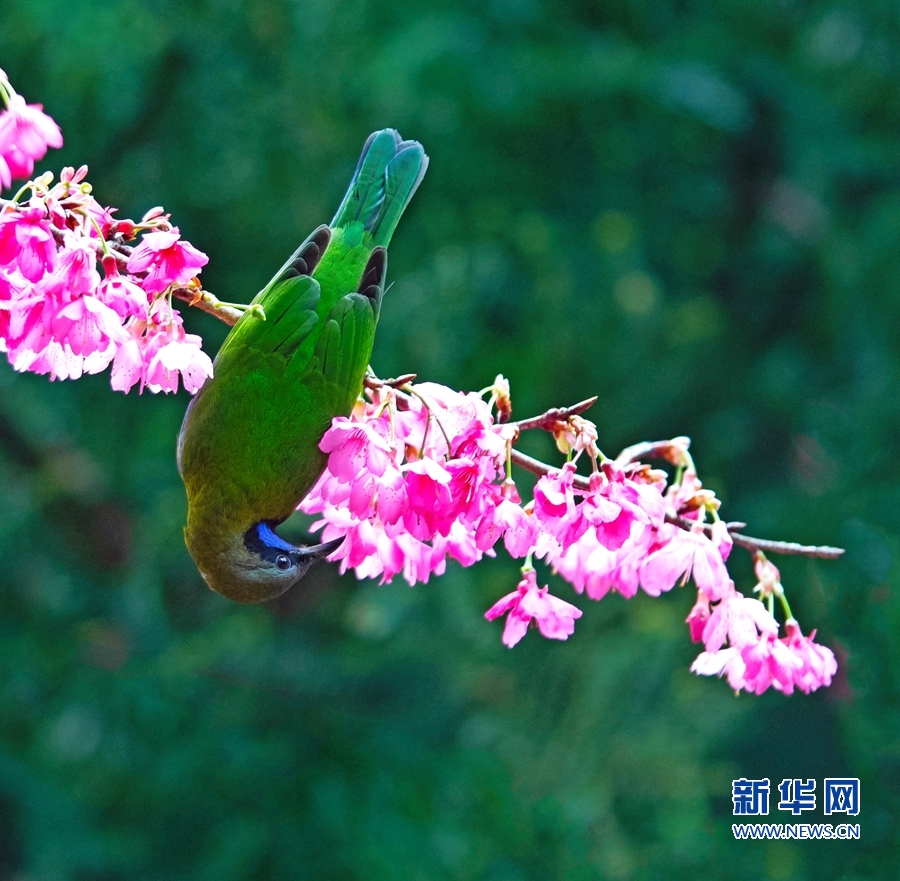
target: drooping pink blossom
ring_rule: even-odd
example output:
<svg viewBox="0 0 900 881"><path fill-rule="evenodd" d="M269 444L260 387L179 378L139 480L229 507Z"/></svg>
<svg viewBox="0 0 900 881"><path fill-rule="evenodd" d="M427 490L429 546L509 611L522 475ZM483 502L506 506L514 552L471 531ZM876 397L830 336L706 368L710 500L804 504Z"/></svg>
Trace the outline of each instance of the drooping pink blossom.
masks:
<svg viewBox="0 0 900 881"><path fill-rule="evenodd" d="M450 490L451 476L444 465L430 458L426 457L407 464L404 469L404 474L408 503L403 520L406 528L410 534L424 541L429 539L440 533L446 536L452 522L451 510L454 505Z"/></svg>
<svg viewBox="0 0 900 881"><path fill-rule="evenodd" d="M13 93L9 95L7 109L0 113L0 156L4 162L0 166L0 184L5 187L9 186L12 179L30 177L34 168L34 162L44 157L48 147L60 148L63 142L59 127L43 110L42 105L28 105L20 95Z"/></svg>
<svg viewBox="0 0 900 881"><path fill-rule="evenodd" d="M786 636L783 640L796 658L801 662L795 669L793 675L794 684L806 694L823 686L829 686L837 669L837 663L833 651L814 642L815 630L807 637L803 636L798 623L790 618L786 623Z"/></svg>
<svg viewBox="0 0 900 881"><path fill-rule="evenodd" d="M127 268L130 274L139 274L146 273L141 285L149 294L165 290L170 285L188 283L200 268L208 263L208 257L186 241L182 241L177 227L173 227L170 231L149 232L144 235L141 242L134 250L128 259Z"/></svg>
<svg viewBox="0 0 900 881"><path fill-rule="evenodd" d="M118 347L113 359L111 382L113 389L127 392L138 383L141 391L146 387L153 392L172 392L177 390L180 376L186 390L194 395L212 373L212 362L200 347L202 342L199 336L185 333L179 316L174 315L165 323L132 321L126 329L126 339Z"/></svg>
<svg viewBox="0 0 900 881"><path fill-rule="evenodd" d="M126 340L119 345L113 358L111 369L111 386L113 390L120 391L127 393L138 383L143 389L144 367L144 334L145 322L133 322L126 330Z"/></svg>
<svg viewBox="0 0 900 881"><path fill-rule="evenodd" d="M667 523L659 529L656 545L641 564L640 578L643 589L649 594L655 596L672 589L678 581L685 581L692 575L696 585L712 600L717 600L726 594L731 582L719 549L703 532L688 531Z"/></svg>
<svg viewBox="0 0 900 881"><path fill-rule="evenodd" d="M163 391L167 393L177 391L179 374L187 392L194 394L213 373L212 363L208 355L201 350L202 340L198 335L185 333L180 321L174 319L167 324L159 328L152 338L147 348L150 355L149 360L145 359L145 369L144 374L146 386L152 392Z"/></svg>
<svg viewBox="0 0 900 881"><path fill-rule="evenodd" d="M756 642L747 645L740 649L741 658L745 666L743 677L743 688L750 693L761 694L771 686L787 694L792 694L795 674L801 668L802 662L785 643L774 635L768 634Z"/></svg>
<svg viewBox="0 0 900 881"><path fill-rule="evenodd" d="M92 243L82 238L69 237L59 249L56 268L43 279L43 289L45 294L57 297L60 301L68 302L82 295L95 293L100 283L100 278L96 263L96 252Z"/></svg>
<svg viewBox="0 0 900 881"><path fill-rule="evenodd" d="M574 632L574 621L583 614L578 608L548 593L548 587L538 588L535 570L528 570L514 592L503 597L484 614L489 622L506 613L507 617L502 640L510 649L519 642L532 622L536 623L543 636L564 641Z"/></svg>
<svg viewBox="0 0 900 881"><path fill-rule="evenodd" d="M563 551L580 538L590 525L584 517L574 490L575 467L574 463L566 463L560 471L544 475L539 478L534 488L533 514L539 523L541 531L555 539Z"/></svg>
<svg viewBox="0 0 900 881"><path fill-rule="evenodd" d="M702 638L707 650L714 653L726 642L740 649L758 642L764 637L777 635L779 625L758 599L746 597L735 591L732 583L730 593L715 606L703 630Z"/></svg>
<svg viewBox="0 0 900 881"><path fill-rule="evenodd" d="M697 657L691 667L692 671L701 675L726 675L733 690L761 694L770 687L790 695L795 686L806 693L830 684L837 667L833 653L827 648L814 642L814 634L804 638L796 621L791 619L786 623L787 637L777 638L777 625L758 601L737 595L727 604L725 615L729 619L727 635L730 645L723 648L724 626L721 620L716 624L711 616L705 627L703 636L707 649Z"/></svg>
<svg viewBox="0 0 900 881"><path fill-rule="evenodd" d="M693 642L701 642L706 624L710 617L710 604L707 596L702 591L698 590L697 599L686 620L689 626L691 638Z"/></svg>
<svg viewBox="0 0 900 881"><path fill-rule="evenodd" d="M486 491L486 509L477 526L475 536L477 546L483 550L491 549L502 536L507 552L515 558L523 558L534 549L539 529L536 518L521 506L521 501L515 486L512 480L505 480L501 486L491 485Z"/></svg>
<svg viewBox="0 0 900 881"><path fill-rule="evenodd" d="M700 653L691 665L690 671L703 676L726 676L730 686L737 693L745 687L744 676L746 667L741 656L741 651L735 647L726 647L714 653L705 651Z"/></svg>

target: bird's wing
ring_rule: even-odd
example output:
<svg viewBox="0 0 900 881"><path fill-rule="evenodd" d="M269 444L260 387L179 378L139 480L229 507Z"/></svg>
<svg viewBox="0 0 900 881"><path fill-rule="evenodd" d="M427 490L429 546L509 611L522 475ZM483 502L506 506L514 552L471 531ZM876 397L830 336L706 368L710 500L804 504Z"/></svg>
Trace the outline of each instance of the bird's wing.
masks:
<svg viewBox="0 0 900 881"><path fill-rule="evenodd" d="M379 247L374 249L363 272L357 291L344 295L331 310L325 320L315 345L314 358L318 360L318 367L327 383L352 393L355 398L360 392L364 375L370 358L383 295L387 256L384 248Z"/></svg>
<svg viewBox="0 0 900 881"><path fill-rule="evenodd" d="M235 357L246 347L262 352L276 353L287 359L291 358L298 348L311 334L319 320L316 310L321 294L319 283L307 275L286 277L272 282L258 301L264 312L264 318L248 311L237 323L218 354L216 368Z"/></svg>
<svg viewBox="0 0 900 881"><path fill-rule="evenodd" d="M354 400L361 390L362 382L371 353L377 321L372 300L358 293L350 293L341 298L329 314L321 330L315 349L315 356L318 360L320 369L326 383L340 390L346 390Z"/></svg>

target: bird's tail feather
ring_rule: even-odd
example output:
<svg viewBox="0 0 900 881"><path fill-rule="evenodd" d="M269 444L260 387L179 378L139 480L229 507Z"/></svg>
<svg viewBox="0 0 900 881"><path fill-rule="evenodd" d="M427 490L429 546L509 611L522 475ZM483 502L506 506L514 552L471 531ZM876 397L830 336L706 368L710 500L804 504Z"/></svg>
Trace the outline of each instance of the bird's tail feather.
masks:
<svg viewBox="0 0 900 881"><path fill-rule="evenodd" d="M402 214L422 179L428 166L428 158L417 141L403 141L396 130L386 129L370 135L365 144L350 186L331 224L333 228L346 226L355 221L361 222L364 228L372 234L376 245L387 246Z"/></svg>

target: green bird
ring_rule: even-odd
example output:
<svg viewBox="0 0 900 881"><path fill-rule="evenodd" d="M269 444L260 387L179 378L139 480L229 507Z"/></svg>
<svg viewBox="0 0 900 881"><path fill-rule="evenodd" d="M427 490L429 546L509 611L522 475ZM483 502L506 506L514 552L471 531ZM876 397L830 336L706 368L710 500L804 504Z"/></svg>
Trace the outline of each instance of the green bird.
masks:
<svg viewBox="0 0 900 881"><path fill-rule="evenodd" d="M231 330L214 361L214 373L188 405L178 441L178 465L188 496L185 542L209 588L237 602L262 602L282 594L305 574L311 563L333 551L342 540L304 547L286 542L274 531L293 511L323 471L326 458L317 446L336 415L349 415L359 396L371 354L384 288L388 244L402 214L424 176L429 160L419 142L402 140L396 130L386 129L368 137L349 187L332 222L315 230L249 305L262 307L264 319L250 307Z"/></svg>

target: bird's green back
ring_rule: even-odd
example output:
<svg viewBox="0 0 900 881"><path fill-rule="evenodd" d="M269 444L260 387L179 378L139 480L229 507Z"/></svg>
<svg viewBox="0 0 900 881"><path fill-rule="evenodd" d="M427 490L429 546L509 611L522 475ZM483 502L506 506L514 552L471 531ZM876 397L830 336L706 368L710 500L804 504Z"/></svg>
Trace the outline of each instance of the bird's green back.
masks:
<svg viewBox="0 0 900 881"><path fill-rule="evenodd" d="M387 129L370 137L345 197L331 225L315 231L253 301L263 308L265 319L248 310L233 328L215 360L214 374L190 403L179 441L179 466L187 489L189 508L186 538L194 558L233 539L234 535L261 521L277 523L288 517L324 468L324 456L317 446L335 415L349 415L359 395L371 354L383 290L387 246L398 220L423 176L428 161L418 143L401 141L396 132Z"/></svg>

